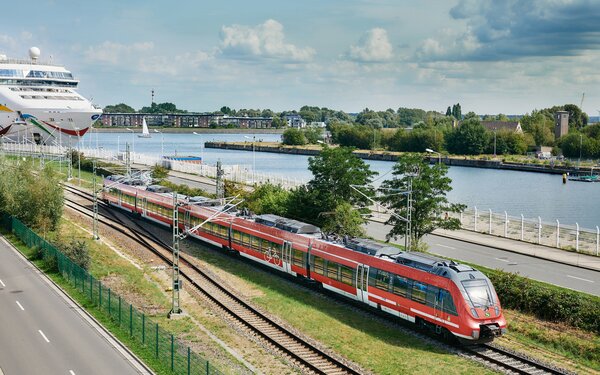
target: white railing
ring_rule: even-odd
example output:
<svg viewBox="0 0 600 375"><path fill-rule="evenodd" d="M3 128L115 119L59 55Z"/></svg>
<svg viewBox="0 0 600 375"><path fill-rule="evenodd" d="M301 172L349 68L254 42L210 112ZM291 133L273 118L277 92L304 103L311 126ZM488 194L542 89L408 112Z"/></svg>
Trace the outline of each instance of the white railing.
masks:
<svg viewBox="0 0 600 375"><path fill-rule="evenodd" d="M293 188L305 184L304 180L277 175L255 172L248 166L232 165L222 165L225 179L236 182L250 185L268 183L278 184L287 189ZM216 179L217 168L213 165L200 164L168 159L152 155L130 152L130 164L138 164L146 166L163 165L174 171ZM3 143L1 152L17 155L51 158L63 156L69 151L68 147L55 145L51 146L46 145L10 143ZM124 163L126 159L126 154L123 150L119 152L100 148L79 147L74 149L83 153L86 157L95 158L114 163Z"/></svg>
<svg viewBox="0 0 600 375"><path fill-rule="evenodd" d="M598 256L600 252L600 226L593 229L581 228L578 223L574 225L564 224L557 220L550 222L542 221L541 217L533 218L525 218L522 214L518 216L510 216L506 212L496 213L491 210L482 210L476 207L466 210L460 214L451 214L460 220L462 229L536 244Z"/></svg>

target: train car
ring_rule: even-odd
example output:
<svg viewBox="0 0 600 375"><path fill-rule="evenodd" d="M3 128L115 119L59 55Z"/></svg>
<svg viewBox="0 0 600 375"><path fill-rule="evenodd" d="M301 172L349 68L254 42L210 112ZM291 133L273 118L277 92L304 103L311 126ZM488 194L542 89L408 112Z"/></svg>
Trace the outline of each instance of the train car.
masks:
<svg viewBox="0 0 600 375"><path fill-rule="evenodd" d="M506 331L506 324L497 295L490 280L482 273L468 266L422 253L404 251L366 239L347 239L332 241L322 234L317 226L269 214L253 216L227 212L226 208L209 200L192 203L184 197L179 197L180 228L189 232L191 236L216 246L236 252L242 256L285 273L311 280L328 290L411 322L421 327L443 335L453 335L465 343L489 342ZM173 195L150 192L130 186L111 182L102 194L107 203L166 226L172 225L173 209Z"/></svg>

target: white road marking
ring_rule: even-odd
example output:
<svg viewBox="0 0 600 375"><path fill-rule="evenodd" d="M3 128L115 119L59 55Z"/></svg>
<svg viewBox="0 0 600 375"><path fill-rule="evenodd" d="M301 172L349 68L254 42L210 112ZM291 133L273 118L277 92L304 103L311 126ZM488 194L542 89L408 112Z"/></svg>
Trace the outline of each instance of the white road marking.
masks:
<svg viewBox="0 0 600 375"><path fill-rule="evenodd" d="M2 281L0 278L0 283L3 287L7 287L6 286Z"/></svg>
<svg viewBox="0 0 600 375"><path fill-rule="evenodd" d="M24 307L21 305L19 301L16 301L16 303L22 311L24 311Z"/></svg>
<svg viewBox="0 0 600 375"><path fill-rule="evenodd" d="M588 282L590 283L594 283L594 281L586 279L573 276L569 275L565 275L568 277L579 280Z"/></svg>
<svg viewBox="0 0 600 375"><path fill-rule="evenodd" d="M506 262L506 263L510 262L509 260L505 259L497 258L493 258L499 261Z"/></svg>
<svg viewBox="0 0 600 375"><path fill-rule="evenodd" d="M450 249L457 249L454 247L441 244L436 244L436 246L438 246Z"/></svg>
<svg viewBox="0 0 600 375"><path fill-rule="evenodd" d="M40 330L38 330L38 331L47 343L49 343L50 342L43 332Z"/></svg>
<svg viewBox="0 0 600 375"><path fill-rule="evenodd" d="M73 370L69 370L70 375L76 375L74 371Z"/></svg>

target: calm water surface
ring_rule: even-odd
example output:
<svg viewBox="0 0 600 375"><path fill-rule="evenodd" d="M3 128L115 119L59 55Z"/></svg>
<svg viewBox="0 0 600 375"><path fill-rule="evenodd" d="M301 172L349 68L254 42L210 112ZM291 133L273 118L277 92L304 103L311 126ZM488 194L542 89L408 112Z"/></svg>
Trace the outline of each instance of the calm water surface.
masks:
<svg viewBox="0 0 600 375"><path fill-rule="evenodd" d="M470 207L476 206L482 210L491 209L498 212L507 211L509 215L519 216L521 213L530 218L540 217L547 222L557 219L563 224L573 224L577 222L583 227L595 229L596 225L600 225L600 183L569 182L563 185L560 175L462 167L450 167L449 172L453 189L449 194L450 201L463 203ZM252 134L165 134L162 143L160 134L153 134L151 139L133 138L131 133L91 133L83 137L82 141L86 146L99 147L112 150L125 149L125 143L129 143L136 152L155 155L161 155L161 142L165 155L189 155L202 156L207 164L214 164L219 160L224 164L236 164L251 167L253 163L253 152L201 148L201 143L208 141L251 141L243 136L252 138ZM312 177L308 169L308 156L256 152L254 156L258 172L280 175L306 181ZM377 184L389 177L393 163L382 161L367 161L373 170L379 172ZM255 139L267 141L280 141L280 134L257 134Z"/></svg>

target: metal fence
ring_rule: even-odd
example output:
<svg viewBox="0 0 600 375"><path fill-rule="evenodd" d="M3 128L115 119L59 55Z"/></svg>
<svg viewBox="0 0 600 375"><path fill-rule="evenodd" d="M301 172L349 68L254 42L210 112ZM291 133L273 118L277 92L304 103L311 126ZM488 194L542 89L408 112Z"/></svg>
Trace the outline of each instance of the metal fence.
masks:
<svg viewBox="0 0 600 375"><path fill-rule="evenodd" d="M163 368L168 369L175 374L222 374L215 367L211 366L209 362L196 353L192 352L190 348L165 330L143 313L139 311L119 295L113 292L85 270L76 264L51 244L39 236L16 218L3 217L0 223L13 232L29 247L38 250L44 259L56 265L57 269L67 281L79 291L100 311L106 314L122 331L127 333L134 341L143 346L149 355L153 355Z"/></svg>
<svg viewBox="0 0 600 375"><path fill-rule="evenodd" d="M284 188L289 189L305 184L305 180L266 173L256 172L248 165L224 165L222 168L224 172L224 178L231 181L252 185L257 184L271 183L280 185ZM199 164L163 158L159 156L130 152L130 160L132 164L139 164L147 166L164 165L171 170L216 179L217 166L201 163ZM52 158L64 157L70 148L63 146L57 146L39 145L31 143L11 143L5 142L0 150L4 153L21 156ZM109 162L124 163L126 159L126 153L98 148L74 147L87 157L100 159Z"/></svg>
<svg viewBox="0 0 600 375"><path fill-rule="evenodd" d="M600 248L600 229L597 225L595 230L591 229L581 228L578 223L571 225L561 224L558 219L554 222L545 222L539 217L535 219L525 218L522 214L520 217L510 216L505 212L501 214L492 212L492 210L481 210L475 207L453 216L460 219L462 229L538 244L598 256Z"/></svg>

